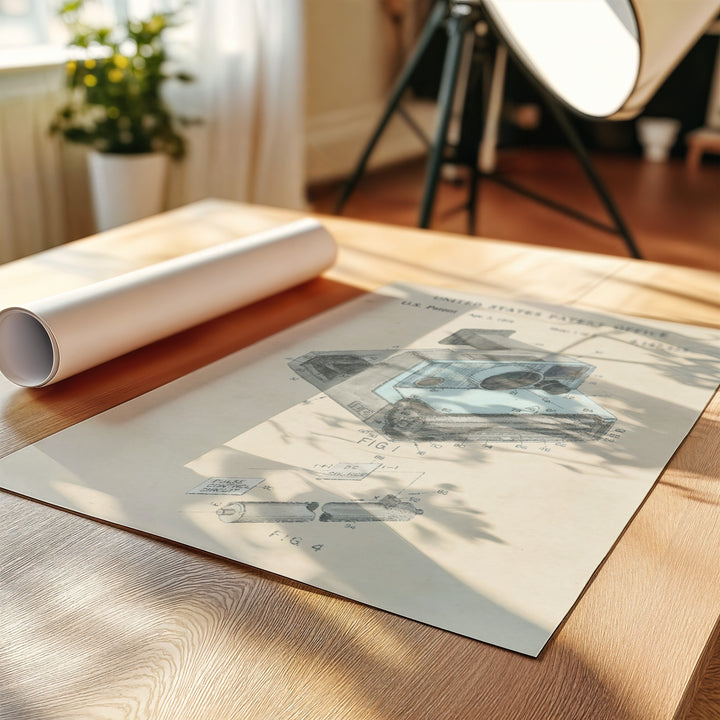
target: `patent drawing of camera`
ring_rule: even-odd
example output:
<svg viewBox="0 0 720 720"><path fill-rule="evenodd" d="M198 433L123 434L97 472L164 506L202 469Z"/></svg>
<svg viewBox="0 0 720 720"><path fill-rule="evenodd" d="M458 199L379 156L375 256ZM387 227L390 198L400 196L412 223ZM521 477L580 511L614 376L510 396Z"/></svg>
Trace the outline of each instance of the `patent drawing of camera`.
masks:
<svg viewBox="0 0 720 720"><path fill-rule="evenodd" d="M424 441L481 441L504 442L561 440L588 440L602 437L616 423L617 418L578 389L596 368L572 357L545 353L539 348L519 342L510 337L512 331L467 328L452 334L440 342L448 348L427 349L311 352L288 363L296 373L322 391L376 431L393 440Z"/></svg>

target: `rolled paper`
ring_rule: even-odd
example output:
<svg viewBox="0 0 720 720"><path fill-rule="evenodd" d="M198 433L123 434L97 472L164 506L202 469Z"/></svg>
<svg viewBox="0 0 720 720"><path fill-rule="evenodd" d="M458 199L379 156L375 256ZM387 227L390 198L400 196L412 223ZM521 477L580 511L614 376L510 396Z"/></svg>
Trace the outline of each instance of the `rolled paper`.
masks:
<svg viewBox="0 0 720 720"><path fill-rule="evenodd" d="M24 387L41 387L54 383L150 343L277 293L316 277L333 264L337 251L334 239L318 221L307 218L267 231L234 240L76 289L0 311L0 371L11 381Z"/></svg>

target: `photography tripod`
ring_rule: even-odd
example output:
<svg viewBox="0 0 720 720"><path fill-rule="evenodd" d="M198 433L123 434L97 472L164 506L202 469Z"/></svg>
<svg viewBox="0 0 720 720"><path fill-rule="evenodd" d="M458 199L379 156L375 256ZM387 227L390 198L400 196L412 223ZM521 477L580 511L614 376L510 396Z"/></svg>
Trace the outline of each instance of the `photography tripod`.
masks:
<svg viewBox="0 0 720 720"><path fill-rule="evenodd" d="M487 127L497 122L497 86L493 94L493 71L498 48L507 51L501 40L491 31L480 37L476 32L476 25L485 18L482 0L436 0L413 51L394 86L385 109L336 205L336 212L340 213L362 177L371 154L396 110L430 147L418 224L422 228L429 228L442 164L468 165L470 169L469 196L467 205L469 234L475 234L479 178L492 180L531 199L597 228L621 236L631 257L642 258L629 230L591 160L581 139L558 100L530 75L529 78L563 133L613 223L608 225L568 206L527 189L493 171L478 167L477 159L482 137L482 126ZM447 33L447 44L437 99L438 111L434 142L430 142L400 107L401 99L409 87L415 71L427 52L433 37L444 26ZM461 64L474 50L480 54L484 78L481 102L483 115L470 132L468 157L463 160L448 142L448 132L455 101ZM495 94L494 117L488 112ZM469 84L463 102L467 103L471 90Z"/></svg>

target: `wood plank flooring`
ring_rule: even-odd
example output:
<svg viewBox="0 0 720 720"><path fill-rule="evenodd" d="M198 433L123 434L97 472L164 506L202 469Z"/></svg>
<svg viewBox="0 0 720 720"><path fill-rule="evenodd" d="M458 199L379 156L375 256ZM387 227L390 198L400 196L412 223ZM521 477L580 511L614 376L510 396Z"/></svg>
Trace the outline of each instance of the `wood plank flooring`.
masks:
<svg viewBox="0 0 720 720"><path fill-rule="evenodd" d="M666 163L645 163L641 158L617 155L597 155L592 159L634 236L644 259L720 271L720 162L706 161L696 172L689 171L682 159L674 158ZM606 254L622 255L627 253L622 238L584 224L524 197L489 180L481 181L478 197L477 235L525 243L559 247ZM498 169L510 179L589 215L604 223L609 222L602 205L574 156L566 150L520 149L499 151ZM346 217L416 227L424 182L425 160L419 159L365 175L343 211ZM462 206L467 202L467 184L442 181L437 191L432 229L467 234L467 216ZM310 188L310 201L314 212L332 213L342 182Z"/></svg>

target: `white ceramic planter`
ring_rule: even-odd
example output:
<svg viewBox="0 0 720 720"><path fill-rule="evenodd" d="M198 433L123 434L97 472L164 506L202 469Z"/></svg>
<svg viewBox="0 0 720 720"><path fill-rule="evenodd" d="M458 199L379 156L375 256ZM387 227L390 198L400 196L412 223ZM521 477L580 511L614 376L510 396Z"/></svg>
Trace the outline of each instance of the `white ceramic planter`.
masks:
<svg viewBox="0 0 720 720"><path fill-rule="evenodd" d="M161 153L137 154L114 154L91 151L88 155L88 165L94 214L97 230L103 231L161 212L164 208L166 182L168 163L168 155Z"/></svg>
<svg viewBox="0 0 720 720"><path fill-rule="evenodd" d="M654 162L664 162L668 160L672 147L676 141L681 127L680 121L672 118L652 117L642 117L637 120L636 125L638 138L642 146L645 159Z"/></svg>

